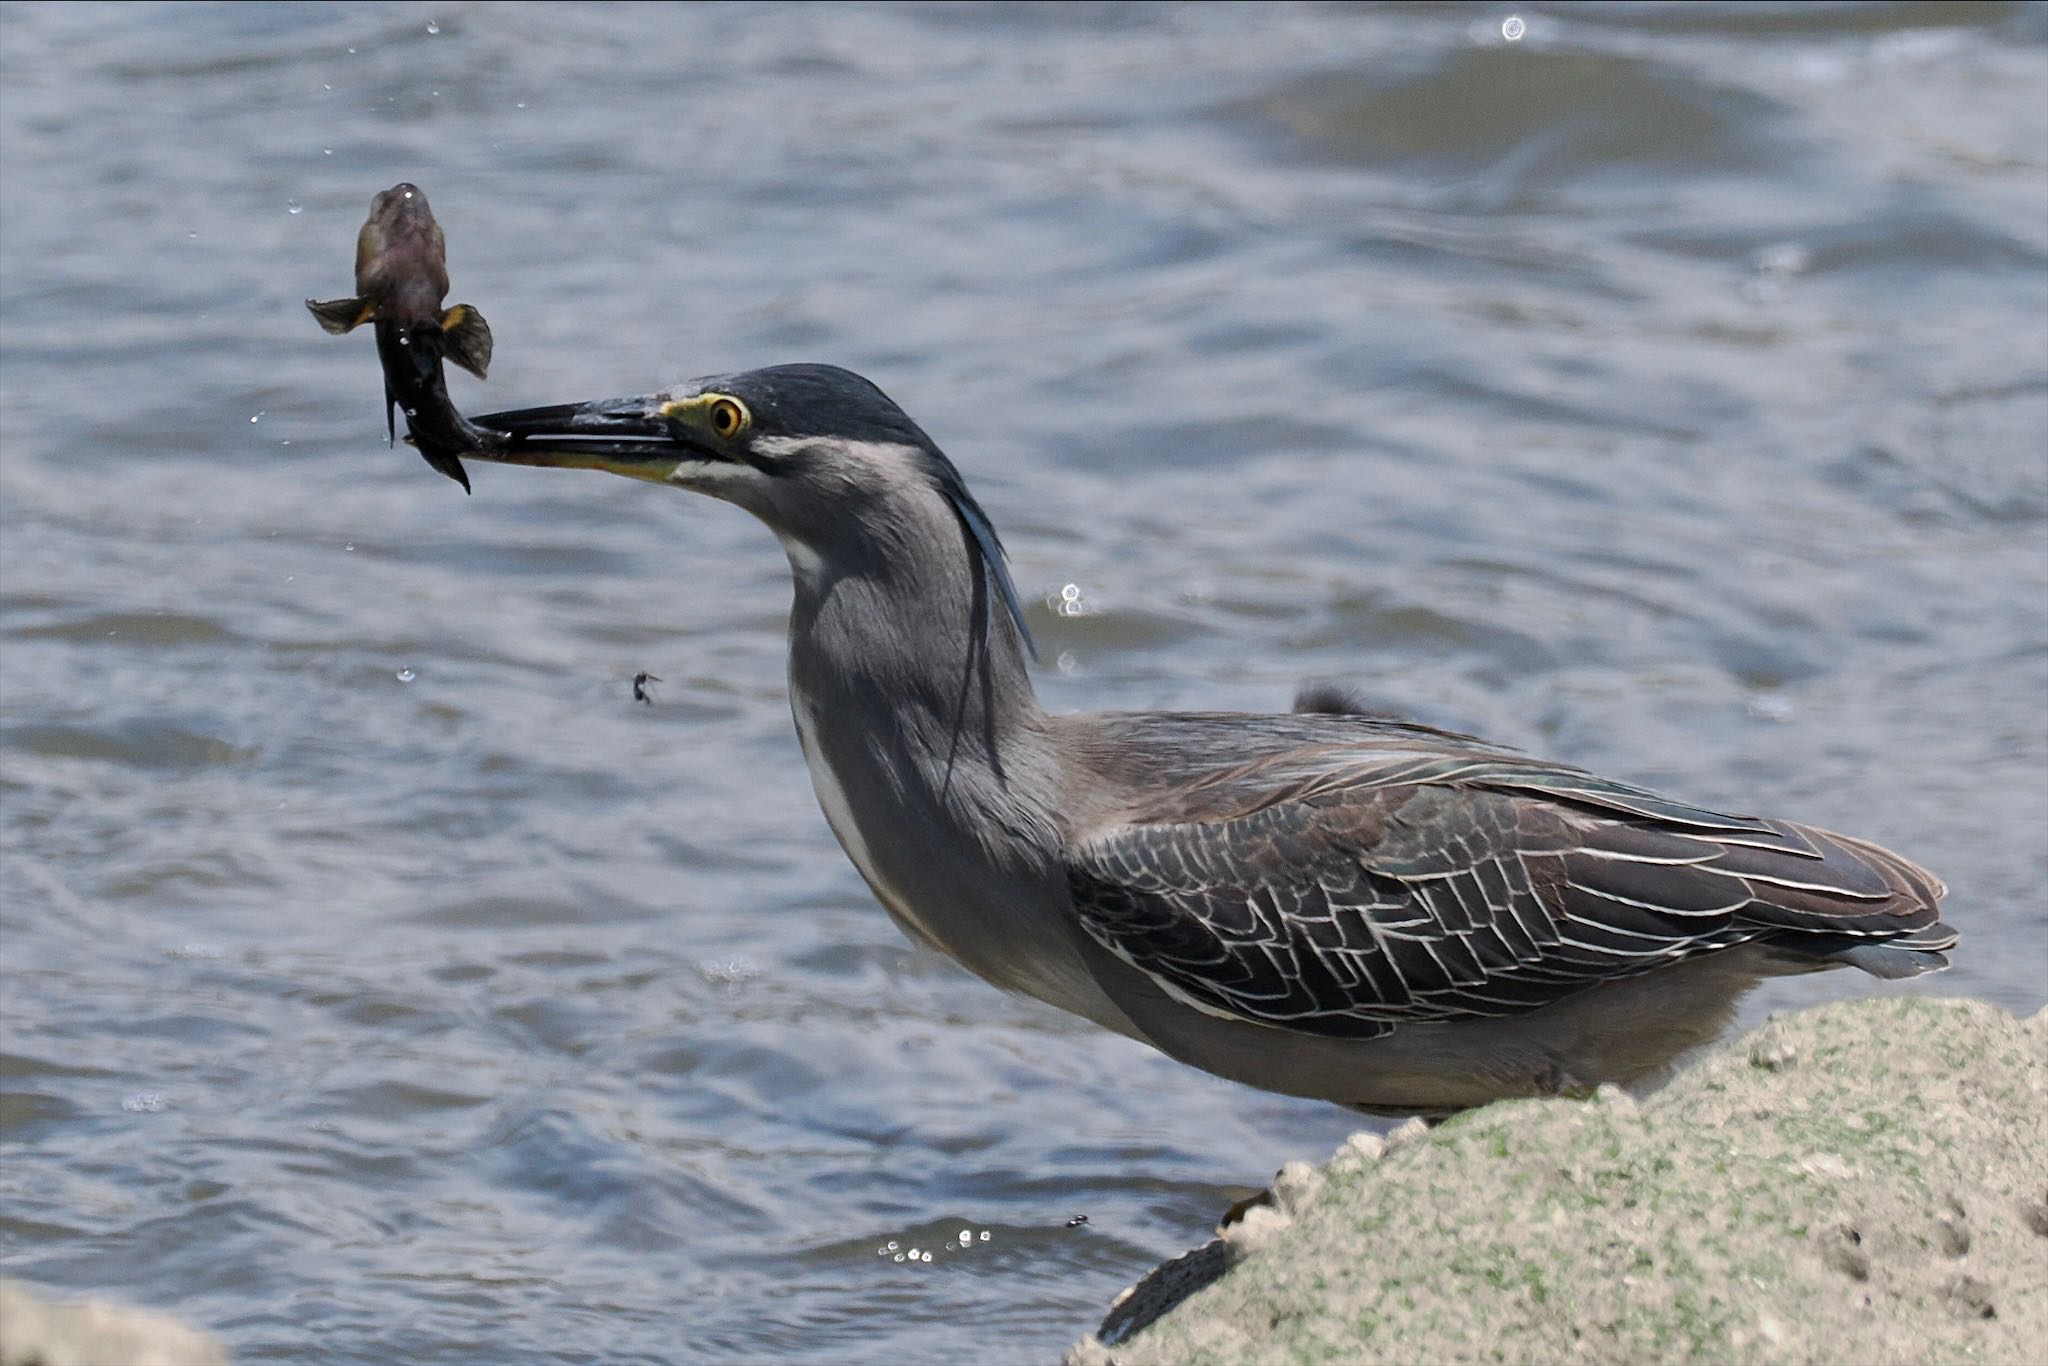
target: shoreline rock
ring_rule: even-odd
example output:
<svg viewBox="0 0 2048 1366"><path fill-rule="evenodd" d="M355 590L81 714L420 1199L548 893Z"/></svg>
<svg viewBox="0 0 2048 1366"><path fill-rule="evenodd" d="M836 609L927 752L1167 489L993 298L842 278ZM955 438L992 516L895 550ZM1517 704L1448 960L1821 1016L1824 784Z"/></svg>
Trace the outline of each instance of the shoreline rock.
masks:
<svg viewBox="0 0 2048 1366"><path fill-rule="evenodd" d="M0 1366L228 1366L228 1354L217 1340L160 1311L130 1307L102 1300L54 1301L23 1282L0 1278Z"/></svg>
<svg viewBox="0 0 2048 1366"><path fill-rule="evenodd" d="M2048 1010L2023 1022L1984 1002L1931 996L1846 1001L1772 1019L1750 1035L1720 1046L1641 1103L1608 1086L1590 1100L1510 1101L1463 1114L1430 1131L1413 1122L1385 1137L1357 1134L1322 1168L1291 1162L1275 1182L1274 1199L1183 1262L1186 1275L1146 1278L1113 1309L1104 1330L1068 1350L1069 1366L1277 1362L1643 1360L1929 1362L2038 1360L2048 1339Z"/></svg>

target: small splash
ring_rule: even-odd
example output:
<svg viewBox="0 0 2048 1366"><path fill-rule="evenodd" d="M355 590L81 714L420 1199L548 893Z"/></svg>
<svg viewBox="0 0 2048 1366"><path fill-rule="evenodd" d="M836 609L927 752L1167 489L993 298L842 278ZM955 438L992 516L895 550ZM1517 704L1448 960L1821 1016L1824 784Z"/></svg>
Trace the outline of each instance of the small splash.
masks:
<svg viewBox="0 0 2048 1366"><path fill-rule="evenodd" d="M528 107L527 102L521 101L516 103L516 108L523 110Z"/></svg>
<svg viewBox="0 0 2048 1366"><path fill-rule="evenodd" d="M700 976L708 984L725 987L738 987L760 976L760 968L744 959L733 958L726 960L704 960L695 965ZM889 1249L894 1250L896 1244L892 1243Z"/></svg>
<svg viewBox="0 0 2048 1366"><path fill-rule="evenodd" d="M1527 26L1524 20L1518 15L1511 15L1504 20L1501 26L1502 37L1509 42L1516 42L1522 39L1527 31Z"/></svg>
<svg viewBox="0 0 2048 1366"><path fill-rule="evenodd" d="M195 960L217 960L223 958L223 950L217 946L194 942L179 945L169 950L169 956L176 959Z"/></svg>
<svg viewBox="0 0 2048 1366"><path fill-rule="evenodd" d="M416 672L409 667L398 670L395 676L400 683L409 683L415 680L417 676Z"/></svg>
<svg viewBox="0 0 2048 1366"><path fill-rule="evenodd" d="M249 420L251 424L258 423L267 410L263 410L251 416Z"/></svg>
<svg viewBox="0 0 2048 1366"><path fill-rule="evenodd" d="M330 147L321 149L324 156L332 156L334 153L334 149Z"/></svg>
<svg viewBox="0 0 2048 1366"><path fill-rule="evenodd" d="M293 215L300 215L303 211L303 207L302 203L294 198L289 198L286 203L287 213Z"/></svg>
<svg viewBox="0 0 2048 1366"><path fill-rule="evenodd" d="M161 1093L144 1091L124 1098L121 1104L124 1111L132 1113L159 1113L165 1109L167 1102Z"/></svg>
<svg viewBox="0 0 2048 1366"><path fill-rule="evenodd" d="M353 552L356 548L354 543L350 542L345 544L344 548L346 552Z"/></svg>
<svg viewBox="0 0 2048 1366"><path fill-rule="evenodd" d="M1750 278L1742 285L1742 294L1752 302L1761 303L1778 299L1787 293L1794 278L1805 273L1811 266L1812 254L1806 247L1794 242L1780 242L1758 250L1749 259Z"/></svg>
<svg viewBox="0 0 2048 1366"><path fill-rule="evenodd" d="M1097 611L1087 600L1081 587L1075 583L1067 583L1061 587L1056 596L1047 598L1048 607L1060 616L1075 617L1095 615Z"/></svg>
<svg viewBox="0 0 2048 1366"><path fill-rule="evenodd" d="M1760 719L1781 724L1793 721L1796 709L1791 701L1779 695L1764 695L1751 700L1747 707L1750 714Z"/></svg>
<svg viewBox="0 0 2048 1366"><path fill-rule="evenodd" d="M438 22L434 20L428 20L425 26L426 33L431 36L438 35L441 31L441 27Z"/></svg>

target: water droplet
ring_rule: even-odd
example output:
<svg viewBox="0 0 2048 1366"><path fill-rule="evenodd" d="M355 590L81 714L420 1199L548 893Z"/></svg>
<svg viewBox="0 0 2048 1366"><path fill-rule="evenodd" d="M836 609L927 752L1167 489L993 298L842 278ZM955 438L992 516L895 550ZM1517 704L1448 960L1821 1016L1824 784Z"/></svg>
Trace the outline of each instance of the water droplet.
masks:
<svg viewBox="0 0 2048 1366"><path fill-rule="evenodd" d="M1080 1214L1069 1218L1066 1222L1066 1227L1072 1228L1087 1224L1089 1216L1085 1214Z"/></svg>
<svg viewBox="0 0 2048 1366"><path fill-rule="evenodd" d="M153 1092L139 1092L122 1100L122 1110L133 1113L160 1113L166 1106L165 1098L159 1093Z"/></svg>
<svg viewBox="0 0 2048 1366"><path fill-rule="evenodd" d="M1072 676L1076 671L1078 663L1077 658L1072 651L1061 651L1056 660L1056 667L1059 673L1066 676Z"/></svg>
<svg viewBox="0 0 2048 1366"><path fill-rule="evenodd" d="M289 446L291 443L290 439L284 439L279 443L283 446Z"/></svg>
<svg viewBox="0 0 2048 1366"><path fill-rule="evenodd" d="M303 205L295 199L288 199L286 207L289 214L297 215L303 212Z"/></svg>
<svg viewBox="0 0 2048 1366"><path fill-rule="evenodd" d="M291 583L295 581L295 575L287 575L285 582L287 583Z"/></svg>
<svg viewBox="0 0 2048 1366"><path fill-rule="evenodd" d="M353 47L347 48L347 53L351 55L356 55L357 49Z"/></svg>
<svg viewBox="0 0 2048 1366"><path fill-rule="evenodd" d="M898 1250L900 1245L897 1240L889 1240L886 1245L887 1250L893 1252Z"/></svg>
<svg viewBox="0 0 2048 1366"><path fill-rule="evenodd" d="M877 1249L877 1256L888 1256L888 1248L885 1246Z"/></svg>
<svg viewBox="0 0 2048 1366"><path fill-rule="evenodd" d="M188 240L196 240L199 235L196 231L188 231Z"/></svg>
<svg viewBox="0 0 2048 1366"><path fill-rule="evenodd" d="M430 35L438 35L441 31L439 23L433 20L429 20L426 25L426 32Z"/></svg>
<svg viewBox="0 0 2048 1366"><path fill-rule="evenodd" d="M333 88L331 84L323 83L323 90L331 92ZM326 149L327 154L331 155L331 149Z"/></svg>
<svg viewBox="0 0 2048 1366"><path fill-rule="evenodd" d="M909 1257L917 1260L920 1256L920 1249L913 1247L908 1250Z"/></svg>
<svg viewBox="0 0 2048 1366"><path fill-rule="evenodd" d="M896 1263L903 1263L905 1260L905 1255L901 1253L896 1253L892 1260Z"/></svg>
<svg viewBox="0 0 2048 1366"><path fill-rule="evenodd" d="M416 672L410 668L401 668L394 676L402 683L409 683L415 680L417 676Z"/></svg>
<svg viewBox="0 0 2048 1366"><path fill-rule="evenodd" d="M267 410L263 410L252 416L249 420L252 424L257 423Z"/></svg>
<svg viewBox="0 0 2048 1366"><path fill-rule="evenodd" d="M1502 23L1501 31L1503 38L1510 42L1518 41L1525 35L1527 28L1525 21L1519 16L1509 16Z"/></svg>
<svg viewBox="0 0 2048 1366"><path fill-rule="evenodd" d="M526 102L522 101L516 103L516 108L524 110L528 107Z"/></svg>
<svg viewBox="0 0 2048 1366"><path fill-rule="evenodd" d="M933 1260L932 1253L928 1251L921 1254L921 1261L928 1264Z"/></svg>
<svg viewBox="0 0 2048 1366"><path fill-rule="evenodd" d="M971 1230L963 1229L958 1232L958 1241L964 1245L971 1243L972 1239Z"/></svg>
<svg viewBox="0 0 2048 1366"><path fill-rule="evenodd" d="M352 552L355 550L356 546L352 543L345 543L345 551Z"/></svg>
<svg viewBox="0 0 2048 1366"><path fill-rule="evenodd" d="M989 1242L992 1234L987 1230L982 1230L978 1236L980 1242Z"/></svg>

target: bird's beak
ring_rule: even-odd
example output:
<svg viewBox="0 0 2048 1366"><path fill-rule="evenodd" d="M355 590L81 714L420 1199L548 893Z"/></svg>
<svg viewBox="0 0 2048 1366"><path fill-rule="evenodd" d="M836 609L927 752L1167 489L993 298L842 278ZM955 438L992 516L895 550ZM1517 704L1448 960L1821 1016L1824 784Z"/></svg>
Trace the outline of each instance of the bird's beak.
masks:
<svg viewBox="0 0 2048 1366"><path fill-rule="evenodd" d="M677 440L669 423L661 414L662 399L652 395L487 414L472 420L475 425L505 438L464 454L502 463L542 467L595 469L653 482L666 482L680 464L697 453Z"/></svg>

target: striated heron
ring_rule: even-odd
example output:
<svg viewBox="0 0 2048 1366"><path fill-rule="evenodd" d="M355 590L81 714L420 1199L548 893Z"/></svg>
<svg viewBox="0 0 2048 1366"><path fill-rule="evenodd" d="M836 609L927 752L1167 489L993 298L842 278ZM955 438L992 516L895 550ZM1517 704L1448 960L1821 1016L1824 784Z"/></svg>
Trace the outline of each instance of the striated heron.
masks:
<svg viewBox="0 0 2048 1366"><path fill-rule="evenodd" d="M1956 934L1939 920L1940 881L1908 860L1864 841L1786 822L1712 811L1464 736L1327 704L1286 715L1140 712L1058 715L1041 710L1026 671L1032 641L995 532L950 460L871 382L834 366L791 365L690 382L656 395L487 415L477 425L506 435L475 455L503 463L596 469L709 494L750 511L779 536L794 574L788 692L802 749L829 825L873 892L902 930L1000 987L1042 999L1227 1079L1374 1112L1440 1114L1502 1098L1649 1081L1726 1026L1738 997L1764 977L1848 965L1888 979L1943 968Z"/></svg>

